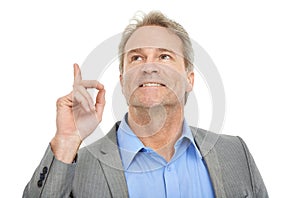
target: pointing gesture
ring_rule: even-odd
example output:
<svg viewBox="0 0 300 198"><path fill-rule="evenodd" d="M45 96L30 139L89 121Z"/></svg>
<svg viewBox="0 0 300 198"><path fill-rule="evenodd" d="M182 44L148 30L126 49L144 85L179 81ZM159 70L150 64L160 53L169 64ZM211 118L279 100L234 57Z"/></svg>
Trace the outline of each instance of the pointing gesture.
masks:
<svg viewBox="0 0 300 198"><path fill-rule="evenodd" d="M71 163L76 155L82 140L92 133L101 121L104 108L105 104L105 91L104 86L95 80L82 80L81 72L79 66L76 64L74 64L74 78L73 91L67 95L58 99L57 102L57 117L56 121L57 127L57 131L55 135L50 144L53 152L56 158L66 163ZM90 95L87 90L88 88L92 88L98 90L95 103Z"/></svg>
<svg viewBox="0 0 300 198"><path fill-rule="evenodd" d="M74 78L73 93L74 101L73 108L77 109L77 105L81 106L86 112L94 112L97 118L98 122L100 122L102 118L102 115L105 103L105 97L104 99L105 93L104 86L97 81L95 80L82 80L81 73L79 66L76 64L74 64ZM96 103L94 104L93 100L90 95L87 91L86 88L94 88L98 90L98 93L96 99Z"/></svg>

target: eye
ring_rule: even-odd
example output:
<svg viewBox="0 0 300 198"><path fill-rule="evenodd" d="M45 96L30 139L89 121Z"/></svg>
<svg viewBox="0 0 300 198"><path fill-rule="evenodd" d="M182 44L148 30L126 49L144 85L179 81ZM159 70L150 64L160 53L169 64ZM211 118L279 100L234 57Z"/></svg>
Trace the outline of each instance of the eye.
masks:
<svg viewBox="0 0 300 198"><path fill-rule="evenodd" d="M134 61L141 61L142 59L143 58L139 55L135 55L131 57L131 61L133 62Z"/></svg>
<svg viewBox="0 0 300 198"><path fill-rule="evenodd" d="M161 54L160 57L160 59L165 60L170 60L172 57L170 55L166 54Z"/></svg>

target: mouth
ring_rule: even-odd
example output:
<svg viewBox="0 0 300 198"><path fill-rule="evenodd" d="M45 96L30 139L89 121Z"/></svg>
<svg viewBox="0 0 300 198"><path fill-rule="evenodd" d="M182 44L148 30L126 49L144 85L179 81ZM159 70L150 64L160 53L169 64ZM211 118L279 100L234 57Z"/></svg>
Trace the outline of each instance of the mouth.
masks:
<svg viewBox="0 0 300 198"><path fill-rule="evenodd" d="M167 86L161 83L155 82L147 82L146 83L142 83L142 84L138 86L140 87L163 87Z"/></svg>

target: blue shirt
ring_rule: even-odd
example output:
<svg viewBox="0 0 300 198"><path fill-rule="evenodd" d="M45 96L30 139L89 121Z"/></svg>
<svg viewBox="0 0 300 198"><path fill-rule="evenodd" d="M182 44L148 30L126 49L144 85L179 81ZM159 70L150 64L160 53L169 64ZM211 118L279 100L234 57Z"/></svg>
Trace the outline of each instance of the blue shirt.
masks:
<svg viewBox="0 0 300 198"><path fill-rule="evenodd" d="M161 156L149 147L145 147L136 135L131 130L127 123L127 114L121 122L117 132L117 138L129 193L129 197L133 198L148 197L162 198L167 197L172 198L181 197L194 198L192 197L203 198L214 198L214 193L209 174L204 161L195 143L195 142L191 131L185 120L183 123L182 135L175 144L175 152L171 160L168 162Z"/></svg>

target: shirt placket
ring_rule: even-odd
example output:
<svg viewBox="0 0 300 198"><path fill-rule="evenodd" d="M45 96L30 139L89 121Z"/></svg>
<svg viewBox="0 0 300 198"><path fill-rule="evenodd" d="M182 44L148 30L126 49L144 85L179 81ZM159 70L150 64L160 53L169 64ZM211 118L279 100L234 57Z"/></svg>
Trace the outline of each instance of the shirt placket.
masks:
<svg viewBox="0 0 300 198"><path fill-rule="evenodd" d="M169 165L165 166L164 173L164 177L166 193L166 197L169 198L175 198L180 197L179 185L178 176L175 168L173 163L171 164L167 164Z"/></svg>

